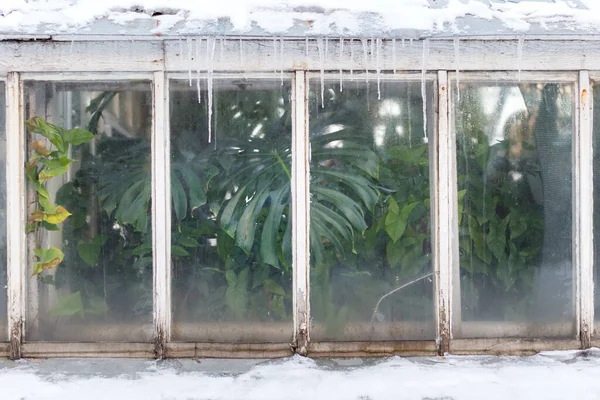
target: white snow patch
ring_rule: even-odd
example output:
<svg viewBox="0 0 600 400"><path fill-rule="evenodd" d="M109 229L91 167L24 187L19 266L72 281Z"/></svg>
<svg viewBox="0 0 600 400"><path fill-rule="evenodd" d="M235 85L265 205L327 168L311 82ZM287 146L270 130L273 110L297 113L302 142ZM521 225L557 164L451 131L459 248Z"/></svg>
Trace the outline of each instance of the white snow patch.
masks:
<svg viewBox="0 0 600 400"><path fill-rule="evenodd" d="M105 18L116 23L125 25L139 20L156 19L156 25L149 33L193 33L197 29L213 25L220 19L228 19L237 33L244 33L256 26L272 34L283 33L298 24L306 27L308 34L321 35L337 33L358 34L364 29L375 29L381 31L398 29L432 31L447 29L456 30L456 24L461 18L469 17L484 21L499 20L505 27L518 31L527 31L533 23L546 28L559 24L574 30L600 30L600 1L592 0L542 2L538 1L513 1L448 0L445 4L432 7L429 0L380 0L358 1L336 0L234 0L212 1L164 0L1 0L0 5L0 32L19 33L30 33L42 31L49 33L71 33L78 32L96 20ZM172 32L177 24L179 31Z"/></svg>
<svg viewBox="0 0 600 400"><path fill-rule="evenodd" d="M42 400L167 399L177 400L204 399L222 400L229 399L261 400L278 399L326 400L347 399L439 399L466 400L525 399L532 400L597 399L600 392L600 352L596 349L584 353L572 352L545 353L531 357L493 357L485 356L405 359L396 357L382 360L324 360L316 361L296 356L289 359L259 363L244 373L231 373L226 370L208 373L199 371L184 371L163 367L156 363L132 376L69 375L54 367L51 374L40 373L38 365L27 362L0 370L0 384L3 400L37 399ZM102 360L88 361L101 368Z"/></svg>

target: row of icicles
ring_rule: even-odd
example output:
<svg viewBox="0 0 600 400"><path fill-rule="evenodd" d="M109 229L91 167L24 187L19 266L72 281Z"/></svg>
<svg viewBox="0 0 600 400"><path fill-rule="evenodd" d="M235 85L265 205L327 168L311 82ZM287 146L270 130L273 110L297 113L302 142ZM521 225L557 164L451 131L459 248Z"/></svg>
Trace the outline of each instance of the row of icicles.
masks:
<svg viewBox="0 0 600 400"><path fill-rule="evenodd" d="M189 87L193 86L193 78L195 69L198 102L201 103L201 72L207 73L208 143L214 140L216 149L216 137L213 139L212 124L213 102L213 80L215 53L219 42L219 55L221 60L229 41L225 38L206 37L208 38L186 38ZM378 99L381 100L381 76L380 61L382 53L382 38L339 39L323 38L309 39L305 38L305 56L308 65L310 41L316 42L319 60L321 89L320 94L322 107L324 107L324 95L325 67L329 58L329 41L339 41L338 49L339 65L344 65L344 47L347 42L350 49L348 61L350 65L356 61L354 41L359 42L362 46L362 56L365 67L365 81L369 83L370 75L369 62L375 65ZM421 92L423 103L423 127L426 138L427 136L427 93L426 78L430 39L426 38L422 42L421 79ZM274 69L275 73L279 72L282 86L284 82L284 38L273 38L273 60L279 60L279 69ZM454 38L456 89L457 100L460 99L459 77L460 65L460 38ZM396 73L396 49L398 40L404 49L407 40L411 46L414 39L391 39L393 73ZM517 44L517 56L519 64L518 73L518 80L521 81L521 74L520 63L522 58L524 38L520 37ZM243 47L244 39L239 39L239 66L244 67L245 56ZM339 90L343 92L343 81L344 69L339 68ZM180 55L184 57L183 40L180 40ZM353 70L350 66L349 73L353 80ZM202 69L201 61L204 57L205 64ZM236 42L230 38L229 42Z"/></svg>

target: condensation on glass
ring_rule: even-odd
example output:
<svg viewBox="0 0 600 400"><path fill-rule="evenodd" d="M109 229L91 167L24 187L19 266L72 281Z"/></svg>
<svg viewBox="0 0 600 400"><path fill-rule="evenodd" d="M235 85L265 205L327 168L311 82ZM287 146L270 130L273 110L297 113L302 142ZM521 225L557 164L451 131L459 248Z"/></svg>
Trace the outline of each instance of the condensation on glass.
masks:
<svg viewBox="0 0 600 400"><path fill-rule="evenodd" d="M575 333L573 268L572 259L572 140L575 124L574 85L561 83L489 82L468 82L462 78L459 90L452 95L457 154L458 210L460 262L460 278L455 276L452 289L456 292L453 329L455 337L572 337Z"/></svg>
<svg viewBox="0 0 600 400"><path fill-rule="evenodd" d="M211 97L206 80L200 80L200 92L194 82L191 88L187 81L172 80L170 84L172 225L172 336L174 340L214 342L285 342L291 340L293 334L292 311L291 201L291 135L292 131L291 102L291 80L287 77L281 80L277 79L213 79Z"/></svg>
<svg viewBox="0 0 600 400"><path fill-rule="evenodd" d="M152 274L152 240L150 202L151 186L151 151L152 99L150 82L100 82L81 83L25 82L25 118L39 117L67 131L77 127L94 133L94 139L84 144L72 143L67 156L73 160L64 174L52 177L44 183L53 206L61 206L71 214L60 226L59 232L46 229L44 225L27 235L29 272L27 277L26 341L76 341L149 342L152 338L153 279ZM48 268L38 275L32 275L37 262L44 262L36 254L36 249L47 249L54 247L64 252L64 259L56 266ZM27 158L58 148L38 133L27 132ZM28 220L33 221L32 214L44 207L35 188L29 182L27 190Z"/></svg>
<svg viewBox="0 0 600 400"><path fill-rule="evenodd" d="M7 257L7 237L6 214L6 138L5 91L5 83L0 80L0 342L8 341L7 312L7 267L6 263Z"/></svg>
<svg viewBox="0 0 600 400"><path fill-rule="evenodd" d="M426 83L426 112L423 103L421 82L377 81L372 77L370 81L355 74L353 79L345 79L341 88L339 81L314 79L309 80L309 118L311 151L310 178L311 215L310 220L311 282L311 340L322 341L416 340L435 338L434 289L431 277L432 262L429 142L434 132L433 84ZM428 118L424 125L424 110Z"/></svg>

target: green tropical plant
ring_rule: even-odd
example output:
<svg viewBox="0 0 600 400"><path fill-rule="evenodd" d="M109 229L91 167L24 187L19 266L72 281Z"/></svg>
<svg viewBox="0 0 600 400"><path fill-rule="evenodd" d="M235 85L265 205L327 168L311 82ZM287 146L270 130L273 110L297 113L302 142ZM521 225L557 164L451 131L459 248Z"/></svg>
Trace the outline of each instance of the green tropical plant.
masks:
<svg viewBox="0 0 600 400"><path fill-rule="evenodd" d="M215 113L219 119L216 149L203 141L207 111L184 95L174 99L171 142L172 239L171 248L177 302L203 305L192 318L216 320L221 318L282 320L289 319L291 275L291 122L289 98L276 90L221 91L215 99ZM370 315L380 295L430 268L431 252L430 195L428 146L420 136L386 135L383 144L375 144L369 106L347 90L329 99L326 109L310 120L311 166L311 221L310 242L315 316L330 322L337 333L347 320ZM460 245L464 278L488 281L497 295L518 292L532 280L532 266L539 257L542 221L541 206L529 198L539 174L534 158L526 157L516 164L507 159L506 141L491 145L484 138L481 122L472 117L463 141L457 143L462 152L458 162ZM114 95L107 91L93 101L87 111L93 115L88 130L98 133L96 154L85 153L74 180L59 190L59 203L74 213L67 225L71 258L67 264L88 274L84 267L104 263L106 268L124 271L119 280L135 282L140 279L139 270L151 270L152 252L150 221L151 194L150 145L147 140L103 136L96 126ZM88 278L70 284L78 290L65 302L67 310L95 310L98 294ZM410 305L396 307L394 312L405 318L426 318L411 311L419 301L426 302L421 292L428 282L421 282ZM101 210L99 234L87 236L90 206ZM404 132L419 132L421 119L405 120ZM408 114L420 116L420 104L411 100L406 105ZM516 185L509 173L519 173L528 178ZM476 102L465 94L464 107L476 107ZM143 309L151 308L151 300L144 296ZM107 259L105 249L120 249ZM344 282L332 290L332 280ZM494 164L494 177L488 174Z"/></svg>
<svg viewBox="0 0 600 400"><path fill-rule="evenodd" d="M38 208L28 218L27 233L34 233L41 228L55 231L60 229L58 225L66 220L72 214L61 205L52 204L48 191L44 185L48 180L58 177L66 173L69 167L75 160L69 158L70 146L77 146L88 142L94 138L92 133L83 129L76 128L67 130L49 123L39 117L35 117L26 121L26 127L30 132L39 134L48 139L50 147L46 147L47 143L41 139L33 141L31 145L32 154L25 166L25 173L30 183L37 192L37 202ZM42 271L54 268L64 260L64 253L55 247L33 249L37 261L34 266L33 275L39 275Z"/></svg>

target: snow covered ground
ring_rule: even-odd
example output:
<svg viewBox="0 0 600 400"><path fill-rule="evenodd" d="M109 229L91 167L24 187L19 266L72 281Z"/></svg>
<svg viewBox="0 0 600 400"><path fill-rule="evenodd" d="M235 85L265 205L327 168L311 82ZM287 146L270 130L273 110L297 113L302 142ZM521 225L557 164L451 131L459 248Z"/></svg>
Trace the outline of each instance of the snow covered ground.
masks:
<svg viewBox="0 0 600 400"><path fill-rule="evenodd" d="M67 360L61 359L11 362L0 360L0 399L5 400L32 400L55 399L66 400L125 399L129 400L256 399L300 399L304 400L323 399L331 400L340 399L403 399L434 400L552 399L571 400L600 399L600 349L593 349L585 352L549 352L530 357L450 356L443 358L336 359L311 360L297 356L281 360L176 360L154 361L132 360Z"/></svg>

